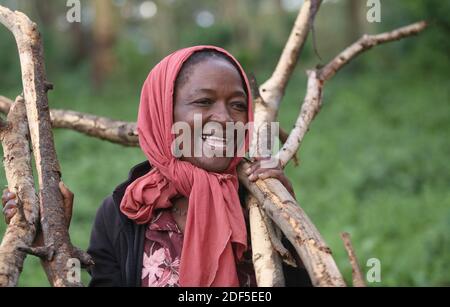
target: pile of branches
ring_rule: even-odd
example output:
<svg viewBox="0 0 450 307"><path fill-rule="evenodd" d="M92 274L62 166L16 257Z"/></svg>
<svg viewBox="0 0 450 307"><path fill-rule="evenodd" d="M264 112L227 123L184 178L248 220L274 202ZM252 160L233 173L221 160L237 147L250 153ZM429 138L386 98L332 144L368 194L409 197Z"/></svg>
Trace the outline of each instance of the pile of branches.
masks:
<svg viewBox="0 0 450 307"><path fill-rule="evenodd" d="M47 91L53 87L46 79L42 42L37 26L23 13L0 6L0 21L14 36L17 44L22 73L23 93L13 101L0 95L0 111L8 116L0 121L0 133L4 154L4 164L9 190L17 194L18 210L8 226L0 246L0 286L16 286L26 255L30 254L40 257L51 286L82 286L81 282L70 278L68 264L77 258L83 266L93 265L91 257L71 244L64 212L63 198L59 189L61 173L55 150L52 128L72 129L90 136L126 146L138 146L136 124L68 110L49 110ZM272 178L250 182L244 172L248 162L243 161L238 169L240 182L251 192L246 202L249 209L253 258L258 286L284 286L282 262L293 264L293 258L280 241L281 232L290 241L305 267L314 286L346 286L329 248L315 226L297 202L278 180ZM392 31L376 35L365 35L341 52L327 64L307 71L308 79L306 93L296 122L291 132L280 131L279 137L284 144L274 157L284 167L296 154L311 123L320 110L324 85L343 67L357 56L375 46L418 34L426 28L426 23L422 21ZM258 153L261 145L258 141L276 119L288 82L291 77L321 4L322 0L305 0L301 8L272 76L259 87L253 82L255 112L254 133L251 149ZM353 269L353 286L364 286L364 281L348 233L342 235ZM43 245L35 248L33 244L38 228L43 232ZM32 167L32 157L34 158L38 182L38 195L35 188Z"/></svg>

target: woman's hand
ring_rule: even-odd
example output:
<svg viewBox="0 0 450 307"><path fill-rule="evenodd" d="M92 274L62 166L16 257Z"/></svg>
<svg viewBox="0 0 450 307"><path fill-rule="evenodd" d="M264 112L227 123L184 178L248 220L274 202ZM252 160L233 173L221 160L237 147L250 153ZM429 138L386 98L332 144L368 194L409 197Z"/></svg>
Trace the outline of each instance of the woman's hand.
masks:
<svg viewBox="0 0 450 307"><path fill-rule="evenodd" d="M7 187L6 189L4 189L2 197L3 213L6 223L9 224L11 220L17 212L17 205L16 194L9 191ZM74 194L66 187L61 180L59 183L59 188L62 194L63 198L64 208L64 212L67 225L69 226L71 221L73 204ZM40 229L36 235L35 245L39 245L42 241L42 233Z"/></svg>
<svg viewBox="0 0 450 307"><path fill-rule="evenodd" d="M284 173L284 171L279 163L274 167L262 167L262 164L268 163L269 158L256 157L255 160L247 170L246 168L246 173L250 181L254 182L259 179L264 179L271 178L278 179L284 186L291 195L295 198L295 194L292 185L290 181Z"/></svg>
<svg viewBox="0 0 450 307"><path fill-rule="evenodd" d="M11 192L10 193L8 188L5 188L2 197L3 213L6 224L9 224L14 215L16 214L17 210L17 206L16 197L15 193Z"/></svg>

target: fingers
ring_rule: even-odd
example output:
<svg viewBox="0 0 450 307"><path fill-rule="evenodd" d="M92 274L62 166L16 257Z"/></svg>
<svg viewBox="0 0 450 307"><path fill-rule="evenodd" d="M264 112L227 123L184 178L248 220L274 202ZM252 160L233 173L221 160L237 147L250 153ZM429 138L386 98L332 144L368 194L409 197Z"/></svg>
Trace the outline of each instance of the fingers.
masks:
<svg viewBox="0 0 450 307"><path fill-rule="evenodd" d="M256 157L252 157L251 160L253 162L255 162L265 159L264 157L258 156L254 156Z"/></svg>
<svg viewBox="0 0 450 307"><path fill-rule="evenodd" d="M72 203L74 198L74 195L67 187L63 182L64 181L60 181L59 183L59 187L63 197L64 201L67 202L65 201Z"/></svg>
<svg viewBox="0 0 450 307"><path fill-rule="evenodd" d="M278 169L259 169L253 174L255 175L260 179L274 178L281 179L281 177L284 177L284 174L282 170Z"/></svg>
<svg viewBox="0 0 450 307"><path fill-rule="evenodd" d="M249 177L249 181L255 181L258 179L263 179L272 177L276 178L279 176L284 174L282 169L279 163L272 163L271 158L259 157L255 157L256 162L254 162L244 171ZM261 178L262 174L267 174L263 176L265 178Z"/></svg>
<svg viewBox="0 0 450 307"><path fill-rule="evenodd" d="M246 170L245 173L247 174L250 181L254 182L260 179L265 180L263 179L271 178L278 179L284 186L291 195L295 198L295 194L291 183L289 179L285 176L284 172L279 163L274 167L265 168L263 163L272 163L267 161L267 160L271 158L262 158L258 157L260 158L255 158L256 162L252 163Z"/></svg>
<svg viewBox="0 0 450 307"><path fill-rule="evenodd" d="M257 168L251 175L250 173L249 180L251 181L255 181L259 179L275 178L279 179L279 177L283 176L283 171L279 169L271 169Z"/></svg>
<svg viewBox="0 0 450 307"><path fill-rule="evenodd" d="M17 206L16 197L15 193L11 192L10 192L8 188L5 188L3 191L2 198L2 202L3 210L2 210L6 224L9 224L12 217L16 214L17 210Z"/></svg>
<svg viewBox="0 0 450 307"><path fill-rule="evenodd" d="M253 173L259 168L260 168L260 162L258 161L253 163L246 169L245 173L248 175L251 175Z"/></svg>
<svg viewBox="0 0 450 307"><path fill-rule="evenodd" d="M255 181L259 179L265 180L263 179L271 178L278 179L292 196L295 198L295 195L293 187L290 181L284 173L284 171L280 169L258 169L254 174L253 172L254 177L250 178L249 176L249 180L254 181Z"/></svg>
<svg viewBox="0 0 450 307"><path fill-rule="evenodd" d="M5 218L5 222L8 224L13 216L16 214L17 210L16 194L12 192L11 193L7 187L3 191L2 197L3 213ZM70 224L70 219L71 221L73 203L74 195L65 185L62 181L59 182L59 188L63 197L65 216L67 223Z"/></svg>
<svg viewBox="0 0 450 307"><path fill-rule="evenodd" d="M6 224L9 224L11 219L13 218L17 211L17 205L16 200L12 199L11 199L4 205L3 212Z"/></svg>
<svg viewBox="0 0 450 307"><path fill-rule="evenodd" d="M16 197L15 193L11 192L10 192L8 188L6 188L3 190L2 199L2 205L5 206L5 205L9 200L13 199L17 198Z"/></svg>
<svg viewBox="0 0 450 307"><path fill-rule="evenodd" d="M73 205L74 195L67 187L63 182L64 181L59 181L59 186L61 193L63 197L64 209L65 216L67 225L70 225L72 214Z"/></svg>

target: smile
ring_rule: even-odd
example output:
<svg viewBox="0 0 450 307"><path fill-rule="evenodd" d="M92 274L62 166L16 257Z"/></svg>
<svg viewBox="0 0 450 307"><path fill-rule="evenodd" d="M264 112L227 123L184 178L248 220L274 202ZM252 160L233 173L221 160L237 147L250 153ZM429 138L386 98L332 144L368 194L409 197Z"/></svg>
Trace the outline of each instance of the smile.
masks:
<svg viewBox="0 0 450 307"><path fill-rule="evenodd" d="M227 145L227 139L225 138L212 135L205 135L203 134L202 136L203 144L207 146L212 148L222 150L220 149L225 149Z"/></svg>

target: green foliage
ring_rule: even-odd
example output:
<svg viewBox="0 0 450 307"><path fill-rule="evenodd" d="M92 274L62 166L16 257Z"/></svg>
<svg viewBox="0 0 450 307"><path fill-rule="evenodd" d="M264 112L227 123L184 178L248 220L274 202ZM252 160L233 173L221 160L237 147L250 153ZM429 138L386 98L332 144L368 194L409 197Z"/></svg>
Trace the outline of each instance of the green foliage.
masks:
<svg viewBox="0 0 450 307"><path fill-rule="evenodd" d="M298 199L331 246L336 255L338 263L349 279L351 272L338 233L342 231L350 232L363 269L367 260L374 257L380 259L382 267L382 285L448 285L448 255L450 251L449 236L450 194L448 188L450 181L450 168L448 162L450 143L448 136L450 118L448 93L441 79L414 81L407 75L408 68L400 64L399 72L390 76L390 86L385 86L385 81L376 77L378 72L370 71L353 78L335 80L325 87L325 104L305 140L299 153L301 164L298 168L290 166L287 173L295 183ZM301 94L294 91L289 94L281 114L282 118L296 112L293 104Z"/></svg>

